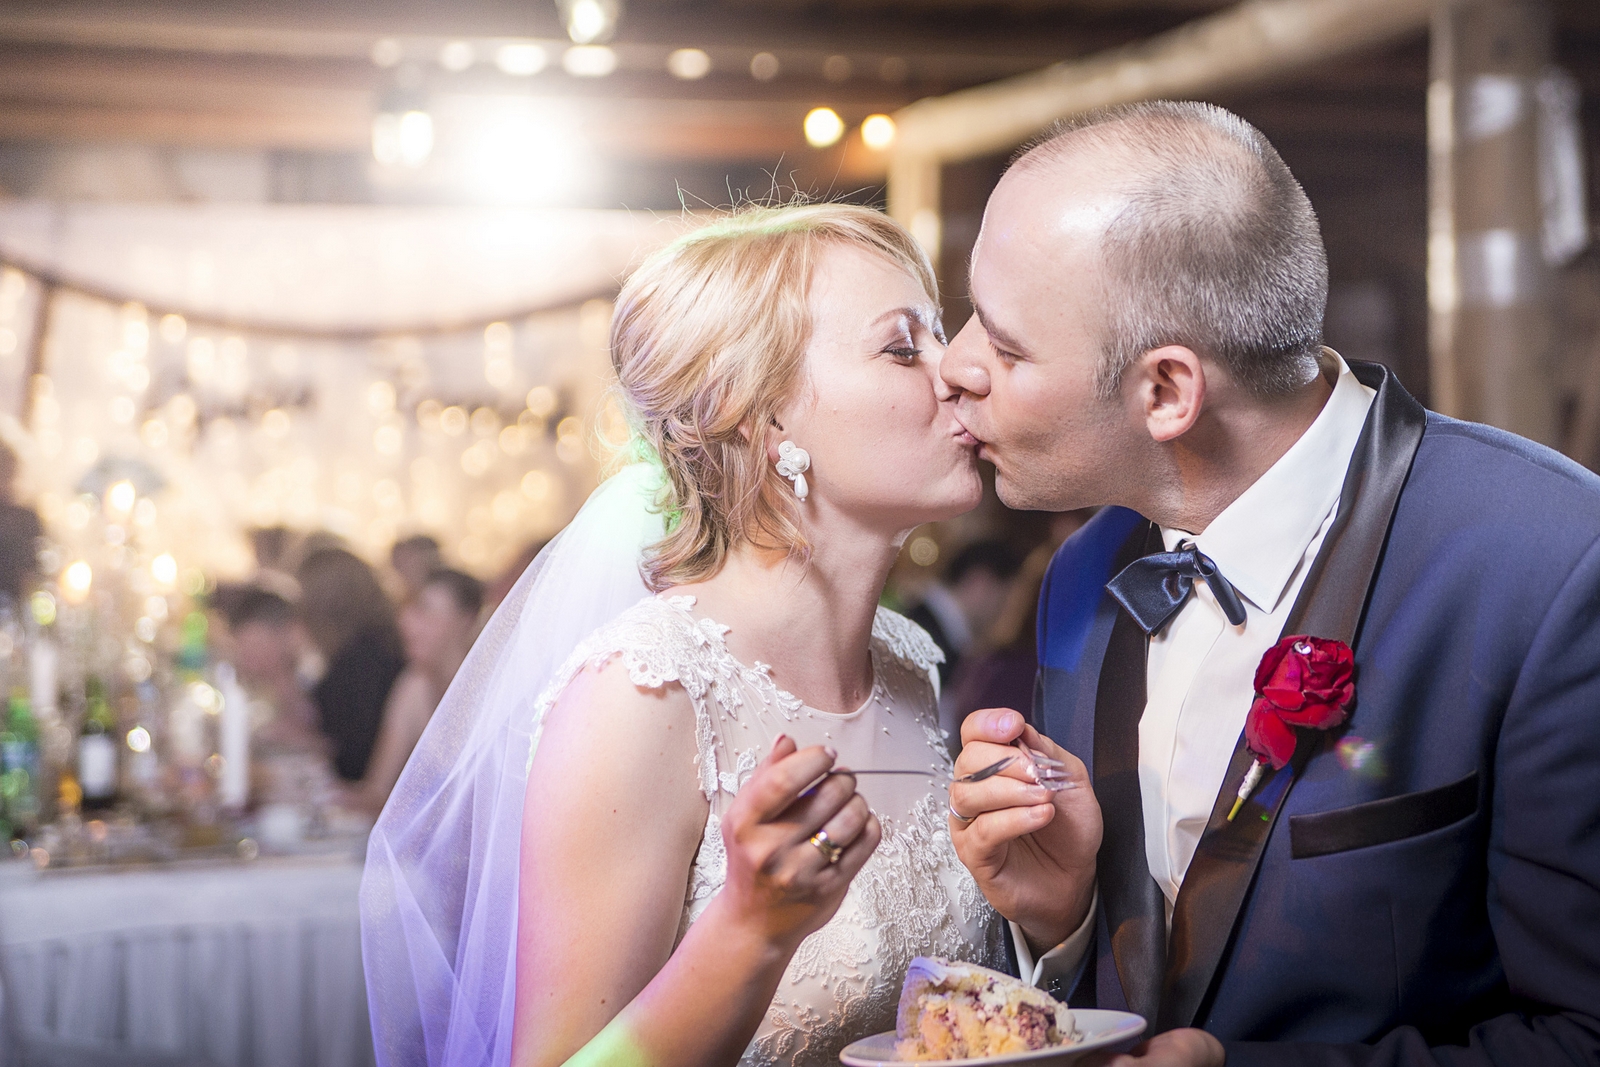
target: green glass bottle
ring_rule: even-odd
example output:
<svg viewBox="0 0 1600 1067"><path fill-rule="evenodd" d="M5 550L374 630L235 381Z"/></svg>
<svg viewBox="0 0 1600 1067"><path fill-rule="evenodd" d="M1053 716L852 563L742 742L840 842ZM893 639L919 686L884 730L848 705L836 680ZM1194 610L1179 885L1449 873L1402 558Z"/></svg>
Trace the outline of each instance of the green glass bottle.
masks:
<svg viewBox="0 0 1600 1067"><path fill-rule="evenodd" d="M7 705L4 726L0 733L0 807L9 835L19 837L32 832L37 827L40 814L40 751L38 726L25 690L17 686L12 691Z"/></svg>

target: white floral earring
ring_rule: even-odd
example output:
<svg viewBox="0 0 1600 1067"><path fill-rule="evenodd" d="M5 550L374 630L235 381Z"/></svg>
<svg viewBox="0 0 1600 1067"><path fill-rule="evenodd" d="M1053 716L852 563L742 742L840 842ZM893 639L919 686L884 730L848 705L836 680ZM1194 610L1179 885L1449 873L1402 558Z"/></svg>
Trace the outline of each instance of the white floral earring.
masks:
<svg viewBox="0 0 1600 1067"><path fill-rule="evenodd" d="M776 464L776 470L780 475L793 481L795 496L803 502L807 497L809 489L805 474L810 468L810 457L807 451L787 439L780 443L778 450L779 458Z"/></svg>

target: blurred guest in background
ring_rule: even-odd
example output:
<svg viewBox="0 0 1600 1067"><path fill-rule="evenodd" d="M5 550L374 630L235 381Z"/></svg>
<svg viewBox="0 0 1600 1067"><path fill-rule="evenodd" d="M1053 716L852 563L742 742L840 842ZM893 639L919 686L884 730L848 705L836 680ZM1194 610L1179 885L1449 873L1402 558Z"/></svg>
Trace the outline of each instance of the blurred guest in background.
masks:
<svg viewBox="0 0 1600 1067"><path fill-rule="evenodd" d="M291 603L273 591L254 587L220 590L218 600L226 618L232 645L229 653L243 683L255 695L267 699L273 710L272 720L256 730L255 741L269 748L307 752L324 752L328 745L318 727L317 710L303 682L299 669L306 639Z"/></svg>
<svg viewBox="0 0 1600 1067"><path fill-rule="evenodd" d="M1037 665L1036 646L1037 604L1043 577L1056 547L1045 543L1029 554L1011 585L1004 606L982 646L964 658L955 674L949 697L950 721L940 723L947 731L953 755L960 752L960 726L968 714L981 708L1008 707L1030 713Z"/></svg>
<svg viewBox="0 0 1600 1067"><path fill-rule="evenodd" d="M931 584L923 593L922 602L908 613L908 617L926 630L945 655L945 662L940 668L941 690L946 694L962 657L986 634L1004 607L1011 583L1019 568L1017 555L1004 544L992 539L972 543L959 551L946 567L941 581Z"/></svg>
<svg viewBox="0 0 1600 1067"><path fill-rule="evenodd" d="M1002 608L988 633L979 635L978 646L969 652L953 675L948 700L943 702L950 712L942 726L948 730L952 754L960 753L960 726L968 714L979 709L1001 707L1017 709L1031 716L1037 661L1036 643L1037 611L1043 577L1057 548L1092 516L1095 509L1083 509L1051 515L1048 540L1028 554L1010 585Z"/></svg>
<svg viewBox="0 0 1600 1067"><path fill-rule="evenodd" d="M301 592L294 576L293 560L301 548L299 534L285 526L257 527L248 530L248 536L258 567L251 579L251 585L274 593L290 603L298 601Z"/></svg>
<svg viewBox="0 0 1600 1067"><path fill-rule="evenodd" d="M390 551L390 564L400 583L400 602L405 603L415 599L432 574L443 566L441 547L436 539L427 535L418 534L395 542Z"/></svg>
<svg viewBox="0 0 1600 1067"><path fill-rule="evenodd" d="M523 548L502 571L485 586L484 599L486 608L485 617L491 615L515 585L527 568L548 543L548 539L540 539L528 543Z"/></svg>
<svg viewBox="0 0 1600 1067"><path fill-rule="evenodd" d="M333 762L340 778L358 782L365 774L389 694L405 663L393 609L372 569L349 551L339 548L320 548L308 554L296 574L302 589L301 616L307 631L326 661L328 669L312 691L321 730L333 746Z"/></svg>
<svg viewBox="0 0 1600 1067"><path fill-rule="evenodd" d="M361 782L346 794L344 805L375 816L382 808L418 740L473 643L483 603L483 585L460 570L438 569L427 577L416 595L400 610L399 623L407 664L388 697L373 753Z"/></svg>
<svg viewBox="0 0 1600 1067"><path fill-rule="evenodd" d="M8 444L0 441L0 592L9 596L13 602L18 602L36 578L38 548L37 542L42 533L42 526L37 513L16 501L16 480L19 466L17 454Z"/></svg>

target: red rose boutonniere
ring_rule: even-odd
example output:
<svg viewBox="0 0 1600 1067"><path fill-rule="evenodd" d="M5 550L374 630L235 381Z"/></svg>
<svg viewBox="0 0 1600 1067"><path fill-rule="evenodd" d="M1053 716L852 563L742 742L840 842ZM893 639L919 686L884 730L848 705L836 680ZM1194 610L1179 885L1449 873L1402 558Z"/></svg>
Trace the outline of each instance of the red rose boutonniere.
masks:
<svg viewBox="0 0 1600 1067"><path fill-rule="evenodd" d="M1267 765L1280 770L1291 760L1299 738L1295 728L1329 730L1345 722L1355 696L1353 652L1344 642L1296 634L1283 638L1264 654L1255 676L1255 697L1245 723L1246 746L1256 759L1246 776L1227 819L1232 820L1258 784Z"/></svg>

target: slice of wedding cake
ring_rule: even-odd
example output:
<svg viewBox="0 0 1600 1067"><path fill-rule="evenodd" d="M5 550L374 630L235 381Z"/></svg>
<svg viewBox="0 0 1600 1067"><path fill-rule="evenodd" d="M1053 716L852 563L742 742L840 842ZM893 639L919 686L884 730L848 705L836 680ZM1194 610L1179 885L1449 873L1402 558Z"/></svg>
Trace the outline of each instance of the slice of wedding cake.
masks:
<svg viewBox="0 0 1600 1067"><path fill-rule="evenodd" d="M904 1061L938 1061L1030 1051L1071 1043L1079 1039L1070 1009L1042 991L1008 975L978 966L919 956L909 966L899 1005L897 1023L897 1055Z"/></svg>

